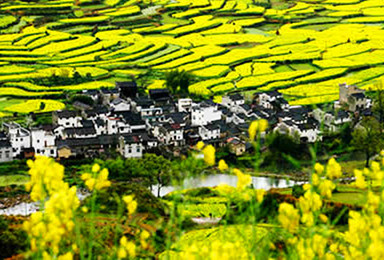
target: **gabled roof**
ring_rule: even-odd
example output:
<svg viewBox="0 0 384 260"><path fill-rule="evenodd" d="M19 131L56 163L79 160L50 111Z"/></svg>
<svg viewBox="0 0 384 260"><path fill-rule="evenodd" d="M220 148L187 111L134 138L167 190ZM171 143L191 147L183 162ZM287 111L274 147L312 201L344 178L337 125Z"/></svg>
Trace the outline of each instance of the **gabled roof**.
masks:
<svg viewBox="0 0 384 260"><path fill-rule="evenodd" d="M230 95L229 94L229 98L233 101L237 101L244 100L244 98L241 94L237 93L236 94Z"/></svg>
<svg viewBox="0 0 384 260"><path fill-rule="evenodd" d="M128 124L133 125L145 125L145 123L142 119L140 115L131 111L115 111L111 114L118 116L116 117L122 117Z"/></svg>
<svg viewBox="0 0 384 260"><path fill-rule="evenodd" d="M117 88L131 88L129 87L135 88L137 87L137 83L134 81L126 81L120 82L116 81L115 84Z"/></svg>
<svg viewBox="0 0 384 260"><path fill-rule="evenodd" d="M92 128L94 127L94 123L90 120L86 120L84 119L80 121L82 122L81 123L84 128Z"/></svg>
<svg viewBox="0 0 384 260"><path fill-rule="evenodd" d="M64 147L68 147L72 148L81 147L86 146L84 147L93 146L106 145L117 144L118 140L118 136L116 135L101 135L101 136L89 138L70 138L63 140L56 140L56 144L58 148Z"/></svg>
<svg viewBox="0 0 384 260"><path fill-rule="evenodd" d="M110 104L117 105L121 103L126 103L126 101L120 98L116 98L111 102L112 103Z"/></svg>
<svg viewBox="0 0 384 260"><path fill-rule="evenodd" d="M147 97L141 96L136 98L135 97L134 101L136 104L136 106L145 107L149 107L153 105L154 105L154 101L151 99Z"/></svg>
<svg viewBox="0 0 384 260"><path fill-rule="evenodd" d="M355 93L351 95L353 97L357 99L365 99L365 94L363 93Z"/></svg>
<svg viewBox="0 0 384 260"><path fill-rule="evenodd" d="M83 127L79 128L65 128L64 131L67 135L82 135L80 136L87 135L95 135L96 133L96 129L95 131L94 127Z"/></svg>
<svg viewBox="0 0 384 260"><path fill-rule="evenodd" d="M12 148L11 143L7 140L0 140L0 148Z"/></svg>
<svg viewBox="0 0 384 260"><path fill-rule="evenodd" d="M101 119L97 119L96 121L95 119L95 124L98 126L105 126L105 122Z"/></svg>
<svg viewBox="0 0 384 260"><path fill-rule="evenodd" d="M140 143L142 142L141 137L139 135L135 135L129 134L130 135L125 135L123 136L125 144Z"/></svg>
<svg viewBox="0 0 384 260"><path fill-rule="evenodd" d="M75 111L66 110L63 110L59 111L55 111L56 115L57 113L58 118L72 118L77 116L77 112Z"/></svg>
<svg viewBox="0 0 384 260"><path fill-rule="evenodd" d="M205 126L204 127L210 131L219 130L220 130L220 126L216 124L209 124Z"/></svg>

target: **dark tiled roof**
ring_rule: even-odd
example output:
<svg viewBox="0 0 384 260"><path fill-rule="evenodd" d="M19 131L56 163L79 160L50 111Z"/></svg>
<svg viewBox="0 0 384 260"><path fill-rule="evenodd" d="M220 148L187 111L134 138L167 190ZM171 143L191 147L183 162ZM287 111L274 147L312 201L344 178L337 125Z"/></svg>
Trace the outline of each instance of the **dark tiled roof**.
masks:
<svg viewBox="0 0 384 260"><path fill-rule="evenodd" d="M82 135L80 136L87 135L92 135L96 134L96 129L95 131L94 127L83 127L81 128L68 128L64 129L64 132L68 135Z"/></svg>
<svg viewBox="0 0 384 260"><path fill-rule="evenodd" d="M84 128L93 128L94 126L93 122L90 120L83 120L85 119L81 120L81 123Z"/></svg>
<svg viewBox="0 0 384 260"><path fill-rule="evenodd" d="M7 140L0 140L0 148L12 148L11 143Z"/></svg>
<svg viewBox="0 0 384 260"><path fill-rule="evenodd" d="M100 136L91 138L70 138L63 140L56 140L56 144L59 148L65 146L71 147L72 148L85 146L85 147L89 146L108 145L117 144L118 140L118 139L117 135L104 135Z"/></svg>
<svg viewBox="0 0 384 260"><path fill-rule="evenodd" d="M209 130L209 131L220 130L220 126L216 124L209 124L204 127Z"/></svg>
<svg viewBox="0 0 384 260"><path fill-rule="evenodd" d="M75 117L77 116L77 112L75 111L65 110L61 110L63 111L56 111L55 113L57 114L58 118L70 118Z"/></svg>
<svg viewBox="0 0 384 260"><path fill-rule="evenodd" d="M122 82L115 82L115 84L117 88L126 87L131 87L135 88L137 87L137 83L133 81L126 81Z"/></svg>
<svg viewBox="0 0 384 260"><path fill-rule="evenodd" d="M365 94L363 93L355 93L350 96L352 96L356 98L357 99L365 99Z"/></svg>
<svg viewBox="0 0 384 260"><path fill-rule="evenodd" d="M242 95L237 93L237 94L230 95L229 97L232 101L236 101L243 100L244 99Z"/></svg>
<svg viewBox="0 0 384 260"><path fill-rule="evenodd" d="M141 143L141 139L139 135L135 135L129 134L131 135L125 135L123 136L124 138L125 143Z"/></svg>
<svg viewBox="0 0 384 260"><path fill-rule="evenodd" d="M275 90L273 91L269 91L265 92L266 94L272 97L277 97L282 96L282 94Z"/></svg>

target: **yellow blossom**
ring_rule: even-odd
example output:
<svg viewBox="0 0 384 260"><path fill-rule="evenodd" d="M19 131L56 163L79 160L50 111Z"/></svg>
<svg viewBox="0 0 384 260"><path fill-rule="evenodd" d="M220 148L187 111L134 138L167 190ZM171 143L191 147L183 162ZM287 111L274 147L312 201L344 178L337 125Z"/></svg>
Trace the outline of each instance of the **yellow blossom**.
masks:
<svg viewBox="0 0 384 260"><path fill-rule="evenodd" d="M310 186L312 185L307 183L303 185L304 192L305 191L306 191L310 189L311 189L312 186Z"/></svg>
<svg viewBox="0 0 384 260"><path fill-rule="evenodd" d="M318 174L314 173L313 175L312 173L312 185L315 186L319 185L320 180Z"/></svg>
<svg viewBox="0 0 384 260"><path fill-rule="evenodd" d="M324 214L320 214L319 217L320 221L324 222L322 223L327 223L328 221L328 217Z"/></svg>
<svg viewBox="0 0 384 260"><path fill-rule="evenodd" d="M72 260L73 258L73 256L71 252L69 252L65 254L58 257L57 259L60 260Z"/></svg>
<svg viewBox="0 0 384 260"><path fill-rule="evenodd" d="M233 171L236 175L238 178L237 187L239 190L243 190L252 183L252 178L251 176L247 174L243 174L239 169L234 169Z"/></svg>
<svg viewBox="0 0 384 260"><path fill-rule="evenodd" d="M310 212L319 211L322 206L322 201L319 195L316 193L310 190L306 191L305 193L303 197L302 195L299 199L299 205L300 209L303 213Z"/></svg>
<svg viewBox="0 0 384 260"><path fill-rule="evenodd" d="M316 163L314 167L315 171L318 175L322 175L322 174L324 171L324 166L319 163Z"/></svg>
<svg viewBox="0 0 384 260"><path fill-rule="evenodd" d="M128 195L123 197L123 200L127 205L128 214L130 215L134 213L135 212L137 208L137 203L135 199L134 201L134 197L132 195Z"/></svg>
<svg viewBox="0 0 384 260"><path fill-rule="evenodd" d="M100 170L100 165L98 164L94 164L92 168L92 172L95 173L99 172Z"/></svg>
<svg viewBox="0 0 384 260"><path fill-rule="evenodd" d="M268 121L264 119L262 119L255 121L251 122L251 123L248 129L249 137L251 141L253 141L258 133L261 133L265 131L268 127Z"/></svg>
<svg viewBox="0 0 384 260"><path fill-rule="evenodd" d="M313 226L314 222L314 217L312 213L313 212L304 212L301 218L301 222L307 226L309 226L307 227Z"/></svg>
<svg viewBox="0 0 384 260"><path fill-rule="evenodd" d="M108 169L105 168L100 171L100 167L98 164L94 164L92 168L93 175L86 173L82 174L81 179L83 180L90 191L97 190L101 190L110 186L111 184L112 183L108 180L108 176L109 174Z"/></svg>
<svg viewBox="0 0 384 260"><path fill-rule="evenodd" d="M259 203L261 203L263 200L265 194L265 190L263 189L257 189L256 192L256 198Z"/></svg>
<svg viewBox="0 0 384 260"><path fill-rule="evenodd" d="M215 148L211 145L207 145L203 150L204 156L204 160L206 164L210 166L214 166L215 164Z"/></svg>
<svg viewBox="0 0 384 260"><path fill-rule="evenodd" d="M367 184L363 175L363 172L359 170L355 169L354 172L355 178L355 182L353 183L357 188L361 189L365 189L367 186Z"/></svg>
<svg viewBox="0 0 384 260"><path fill-rule="evenodd" d="M28 172L31 177L29 182L26 186L27 191L31 190L30 196L33 201L40 201L44 200L47 196L52 194L58 190L68 188L68 184L63 181L64 173L64 167L56 162L51 158L43 156L36 156L35 161L29 160L26 162L30 169Z"/></svg>
<svg viewBox="0 0 384 260"><path fill-rule="evenodd" d="M299 220L300 218L299 211L296 209L290 204L284 202L279 205L279 209L278 210L279 214L278 216L278 220L282 226L286 229L291 232L295 231L299 225Z"/></svg>
<svg viewBox="0 0 384 260"><path fill-rule="evenodd" d="M140 242L143 249L146 249L148 246L147 240L150 236L149 232L145 230L143 230L140 235Z"/></svg>
<svg viewBox="0 0 384 260"><path fill-rule="evenodd" d="M328 178L332 179L336 178L340 178L342 174L341 167L333 157L328 161L327 168L327 172L326 174Z"/></svg>
<svg viewBox="0 0 384 260"><path fill-rule="evenodd" d="M331 181L326 179L321 181L318 187L321 195L327 198L331 198L332 196L332 191L335 189L336 185Z"/></svg>
<svg viewBox="0 0 384 260"><path fill-rule="evenodd" d="M132 242L127 240L127 239L124 235L120 240L120 246L118 250L118 258L121 259L125 258L128 256L132 258L135 258L136 256L136 245Z"/></svg>
<svg viewBox="0 0 384 260"><path fill-rule="evenodd" d="M228 165L226 163L223 159L221 159L218 164L218 168L220 171L224 171L228 169Z"/></svg>
<svg viewBox="0 0 384 260"><path fill-rule="evenodd" d="M196 148L199 150L202 150L205 145L204 142L200 141L196 144Z"/></svg>

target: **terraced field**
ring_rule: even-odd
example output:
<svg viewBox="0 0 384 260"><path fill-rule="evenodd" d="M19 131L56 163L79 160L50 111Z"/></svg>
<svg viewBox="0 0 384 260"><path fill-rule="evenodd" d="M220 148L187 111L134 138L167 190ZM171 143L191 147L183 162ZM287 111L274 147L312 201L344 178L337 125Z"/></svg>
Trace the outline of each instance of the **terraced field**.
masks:
<svg viewBox="0 0 384 260"><path fill-rule="evenodd" d="M43 96L53 100L63 92L114 86L113 81L146 77L155 70L159 76L172 69L186 70L195 75L197 80L188 88L192 95L217 96L234 91L263 91L277 89L289 97L291 104L314 104L334 101L338 96L338 83L353 83L367 89L374 88L375 83L384 76L384 32L382 28L384 20L384 2L376 0L340 0L286 1L264 0L260 1L244 0L179 0L175 1L161 0L42 0L37 2L3 1L0 5L0 96L17 97L21 101ZM77 74L87 80L77 84L41 84L45 79L54 76L73 78ZM145 88L164 87L164 77L149 79ZM14 105L2 111L14 111Z"/></svg>

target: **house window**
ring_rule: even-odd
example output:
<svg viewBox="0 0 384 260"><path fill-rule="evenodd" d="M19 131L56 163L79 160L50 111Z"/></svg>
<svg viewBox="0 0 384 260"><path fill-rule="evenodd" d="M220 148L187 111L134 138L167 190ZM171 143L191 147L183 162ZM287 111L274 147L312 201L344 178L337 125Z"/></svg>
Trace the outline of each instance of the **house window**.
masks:
<svg viewBox="0 0 384 260"><path fill-rule="evenodd" d="M140 147L137 147L137 153L141 152L140 151Z"/></svg>
<svg viewBox="0 0 384 260"><path fill-rule="evenodd" d="M0 158L2 158L2 151L0 151Z"/></svg>
<svg viewBox="0 0 384 260"><path fill-rule="evenodd" d="M10 152L8 151L5 152L5 157L8 158L10 157Z"/></svg>
<svg viewBox="0 0 384 260"><path fill-rule="evenodd" d="M132 152L131 148L129 148L128 151L129 154L133 153Z"/></svg>
<svg viewBox="0 0 384 260"><path fill-rule="evenodd" d="M52 148L50 152L53 156L54 153L54 150Z"/></svg>
<svg viewBox="0 0 384 260"><path fill-rule="evenodd" d="M40 153L40 151L41 150L37 149L37 153Z"/></svg>

